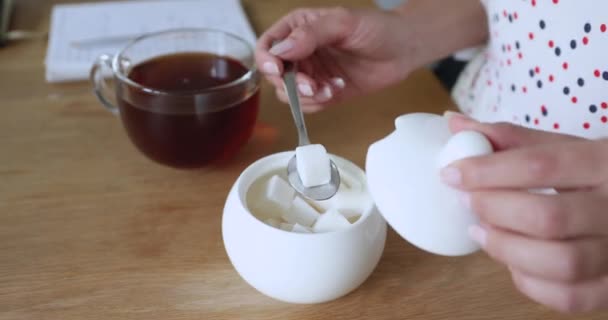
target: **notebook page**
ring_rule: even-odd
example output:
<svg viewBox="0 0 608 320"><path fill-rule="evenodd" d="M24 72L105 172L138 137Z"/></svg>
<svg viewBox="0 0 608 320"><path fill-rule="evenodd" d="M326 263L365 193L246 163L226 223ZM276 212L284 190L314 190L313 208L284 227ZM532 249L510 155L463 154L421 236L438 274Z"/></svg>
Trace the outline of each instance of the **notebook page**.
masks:
<svg viewBox="0 0 608 320"><path fill-rule="evenodd" d="M105 2L99 3L58 5L54 7L51 19L51 28L46 60L46 79L50 82L70 81L87 79L92 64L99 55L106 53L115 54L133 38L148 33L177 28L215 28L236 34L255 45L256 36L243 10L239 0L140 0L142 1Z"/></svg>

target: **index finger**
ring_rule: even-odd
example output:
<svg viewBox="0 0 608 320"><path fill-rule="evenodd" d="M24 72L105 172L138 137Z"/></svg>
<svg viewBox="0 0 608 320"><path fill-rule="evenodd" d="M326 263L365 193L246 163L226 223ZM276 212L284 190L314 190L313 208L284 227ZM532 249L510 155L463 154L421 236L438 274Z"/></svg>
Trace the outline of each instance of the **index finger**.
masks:
<svg viewBox="0 0 608 320"><path fill-rule="evenodd" d="M256 46L256 50L267 52L272 46L273 42L281 40L285 38L290 34L292 30L292 26L289 21L292 19L293 13L290 13L280 19L262 34L258 41Z"/></svg>
<svg viewBox="0 0 608 320"><path fill-rule="evenodd" d="M569 192L556 195L548 195L538 194L522 191L500 191L490 191L472 192L469 196L464 196L464 200L483 223L505 230L537 239L558 240L591 237L608 235L608 215L604 214L608 199L603 196L589 192Z"/></svg>
<svg viewBox="0 0 608 320"><path fill-rule="evenodd" d="M265 32L262 35L257 42L255 52L255 58L258 68L264 73L276 76L283 74L283 64L281 60L275 56L269 53L269 51L275 41L281 40L289 35L292 29L289 22L290 14L282 18Z"/></svg>
<svg viewBox="0 0 608 320"><path fill-rule="evenodd" d="M467 130L477 131L485 135L492 143L496 150L502 150L542 144L561 142L568 142L581 141L582 139L574 136L531 129L516 125L507 123L483 123L475 120L464 115L452 112L446 112L449 122L450 128L454 133Z"/></svg>
<svg viewBox="0 0 608 320"><path fill-rule="evenodd" d="M608 159L608 143L601 141L584 141L577 142L541 145L508 150L489 155L461 160L443 169L441 173L444 182L454 187L467 190L492 189L498 188L519 189L544 188L571 188L596 187L602 184L608 175L608 168L605 164Z"/></svg>

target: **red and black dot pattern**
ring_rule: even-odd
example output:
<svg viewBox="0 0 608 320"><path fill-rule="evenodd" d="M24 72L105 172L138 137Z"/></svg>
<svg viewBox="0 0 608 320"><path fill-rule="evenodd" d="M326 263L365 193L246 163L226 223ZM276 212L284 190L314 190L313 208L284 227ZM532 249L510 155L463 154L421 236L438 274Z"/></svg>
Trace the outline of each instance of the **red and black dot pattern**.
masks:
<svg viewBox="0 0 608 320"><path fill-rule="evenodd" d="M508 121L532 128L593 138L608 137L608 58L605 54L608 49L608 1L552 0L485 0L491 39L485 49L466 68L454 89L453 96L463 111L482 121L493 122Z"/></svg>

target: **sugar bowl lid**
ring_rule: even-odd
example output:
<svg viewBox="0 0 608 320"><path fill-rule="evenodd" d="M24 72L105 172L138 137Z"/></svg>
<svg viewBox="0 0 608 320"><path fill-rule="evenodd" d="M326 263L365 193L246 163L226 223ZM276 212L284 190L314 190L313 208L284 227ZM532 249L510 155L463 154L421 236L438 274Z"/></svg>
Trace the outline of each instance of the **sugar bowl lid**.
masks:
<svg viewBox="0 0 608 320"><path fill-rule="evenodd" d="M423 113L413 113L398 117L395 121L395 130L387 136L371 145L367 153L366 170L369 189L378 209L394 230L407 241L424 250L438 255L456 256L469 254L479 250L479 245L468 236L468 227L479 222L476 217L461 201L462 192L445 185L440 179L439 173L441 169L452 162L469 157L493 153L492 146L484 135L473 131L465 131L454 134L449 131L447 118L438 115Z"/></svg>

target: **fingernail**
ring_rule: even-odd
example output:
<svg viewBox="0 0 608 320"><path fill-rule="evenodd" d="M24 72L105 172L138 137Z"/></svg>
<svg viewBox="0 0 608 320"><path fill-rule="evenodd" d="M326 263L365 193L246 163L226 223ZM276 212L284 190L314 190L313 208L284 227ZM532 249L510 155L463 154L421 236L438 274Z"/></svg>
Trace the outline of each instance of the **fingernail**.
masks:
<svg viewBox="0 0 608 320"><path fill-rule="evenodd" d="M320 94L320 98L323 100L328 100L332 98L333 96L333 94L330 87L329 86L325 86L322 90Z"/></svg>
<svg viewBox="0 0 608 320"><path fill-rule="evenodd" d="M293 48L295 44L293 40L290 39L286 39L274 45L269 51L269 53L276 56L285 53Z"/></svg>
<svg viewBox="0 0 608 320"><path fill-rule="evenodd" d="M263 69L265 73L275 75L279 75L280 73L278 66L275 63L271 62L265 62L263 65Z"/></svg>
<svg viewBox="0 0 608 320"><path fill-rule="evenodd" d="M461 203L467 208L470 209L471 207L471 199L470 194L466 193L462 193L460 196Z"/></svg>
<svg viewBox="0 0 608 320"><path fill-rule="evenodd" d="M442 169L440 174L443 182L451 186L455 186L456 187L461 185L462 181L462 175L459 169L452 167L447 167L443 169Z"/></svg>
<svg viewBox="0 0 608 320"><path fill-rule="evenodd" d="M486 245L487 238L487 234L485 230L477 225L473 225L469 227L468 231L469 237L483 247L484 246Z"/></svg>
<svg viewBox="0 0 608 320"><path fill-rule="evenodd" d="M345 83L344 79L340 78L341 77L331 78L331 83L335 86L341 89L345 88Z"/></svg>
<svg viewBox="0 0 608 320"><path fill-rule="evenodd" d="M302 95L309 97L313 96L314 94L314 93L311 86L308 84L299 84L298 87L298 89Z"/></svg>

